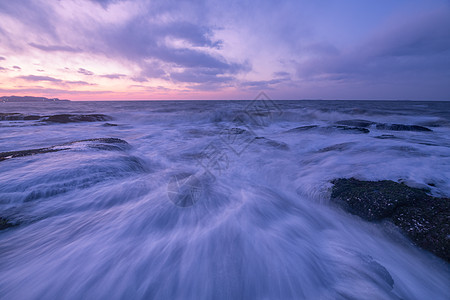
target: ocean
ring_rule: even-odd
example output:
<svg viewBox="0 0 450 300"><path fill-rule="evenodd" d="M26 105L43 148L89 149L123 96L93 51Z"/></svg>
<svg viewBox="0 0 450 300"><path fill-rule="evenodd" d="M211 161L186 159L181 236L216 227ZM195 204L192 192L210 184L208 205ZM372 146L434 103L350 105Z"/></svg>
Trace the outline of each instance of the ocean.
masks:
<svg viewBox="0 0 450 300"><path fill-rule="evenodd" d="M450 197L450 102L373 101L278 101L263 98L253 101L157 101L0 103L0 152L6 153L0 161L0 218L12 226L0 231L0 299L449 299L450 269L447 262L416 246L388 221L367 222L342 210L329 201L332 179L353 177L362 180L391 180L427 190L435 197Z"/></svg>

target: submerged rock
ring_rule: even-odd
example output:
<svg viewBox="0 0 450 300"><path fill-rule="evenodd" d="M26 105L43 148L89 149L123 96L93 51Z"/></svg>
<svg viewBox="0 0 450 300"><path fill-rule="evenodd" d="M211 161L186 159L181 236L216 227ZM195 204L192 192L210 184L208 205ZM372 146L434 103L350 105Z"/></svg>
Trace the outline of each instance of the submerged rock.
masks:
<svg viewBox="0 0 450 300"><path fill-rule="evenodd" d="M54 152L60 151L68 149L60 148L55 149L55 148L50 147L48 148L43 148L24 150L17 151L1 152L0 155L0 161L1 161L12 158L20 157L29 156L37 154L41 154L45 153Z"/></svg>
<svg viewBox="0 0 450 300"><path fill-rule="evenodd" d="M418 131L429 132L433 130L423 126L414 125L394 124L380 123L367 120L353 119L355 120L345 120L337 121L336 124L341 125L360 128L367 128L375 125L376 129L380 130L403 131Z"/></svg>
<svg viewBox="0 0 450 300"><path fill-rule="evenodd" d="M446 198L438 198L430 196L422 189L414 188L402 184L387 180L372 182L374 181L360 181L351 177L350 179L338 179L331 181L334 185L332 189L331 200L339 205L345 210L362 218L369 221L376 221L384 219L390 220L396 225L401 228L408 237L419 246L434 253L445 260L450 261L450 199Z"/></svg>
<svg viewBox="0 0 450 300"><path fill-rule="evenodd" d="M361 127L342 125L320 127L317 125L308 125L306 126L302 126L291 129L286 131L286 133L301 132L308 131L312 130L322 132L326 132L330 130L336 130L345 131L349 133L369 133L370 131L369 129Z"/></svg>
<svg viewBox="0 0 450 300"><path fill-rule="evenodd" d="M394 124L384 124L380 123L376 125L376 128L379 130L383 130L402 131L414 131L431 132L432 130L426 127L415 125Z"/></svg>
<svg viewBox="0 0 450 300"><path fill-rule="evenodd" d="M369 133L370 131L369 129L365 128L350 126L340 125L333 127L339 129L339 130L350 131L354 133Z"/></svg>
<svg viewBox="0 0 450 300"><path fill-rule="evenodd" d="M320 153L328 152L333 151L342 151L350 149L352 145L356 144L352 142L347 142L345 143L341 143L333 145L323 148L317 151Z"/></svg>
<svg viewBox="0 0 450 300"><path fill-rule="evenodd" d="M47 116L43 117L41 121L47 122L58 123L63 123L84 122L90 122L105 121L109 121L113 119L109 116L101 114L78 115L76 114L58 114L60 115L55 115Z"/></svg>
<svg viewBox="0 0 450 300"><path fill-rule="evenodd" d="M291 132L306 131L312 129L318 128L318 125L309 125L305 126L302 126L291 129L286 132Z"/></svg>
<svg viewBox="0 0 450 300"><path fill-rule="evenodd" d="M85 115L75 114L61 114L45 116L35 115L26 115L19 113L0 113L0 121L16 121L23 120L27 121L32 120L40 120L41 122L56 123L63 123L86 122L108 121L112 120L112 117L102 114L89 114Z"/></svg>
<svg viewBox="0 0 450 300"><path fill-rule="evenodd" d="M353 120L344 120L336 122L336 124L349 126L366 128L371 126L372 125L376 123L371 121L365 120L355 119Z"/></svg>
<svg viewBox="0 0 450 300"><path fill-rule="evenodd" d="M13 223L10 221L2 217L0 217L0 230L3 230L8 228L17 226L19 224Z"/></svg>
<svg viewBox="0 0 450 300"><path fill-rule="evenodd" d="M96 138L92 139L88 139L70 142L45 148L41 148L24 150L4 152L0 152L0 161L12 158L20 157L29 156L37 154L41 154L61 151L73 149L71 146L82 143L88 143L86 147L102 150L113 151L115 150L120 151L129 148L129 144L125 141L117 138Z"/></svg>
<svg viewBox="0 0 450 300"><path fill-rule="evenodd" d="M35 115L24 115L20 113L0 113L0 121L10 121L29 120L38 120L42 117L41 116Z"/></svg>
<svg viewBox="0 0 450 300"><path fill-rule="evenodd" d="M262 144L266 145L282 150L289 150L289 148L287 144L286 143L273 140L265 138L266 137L255 137L256 142Z"/></svg>

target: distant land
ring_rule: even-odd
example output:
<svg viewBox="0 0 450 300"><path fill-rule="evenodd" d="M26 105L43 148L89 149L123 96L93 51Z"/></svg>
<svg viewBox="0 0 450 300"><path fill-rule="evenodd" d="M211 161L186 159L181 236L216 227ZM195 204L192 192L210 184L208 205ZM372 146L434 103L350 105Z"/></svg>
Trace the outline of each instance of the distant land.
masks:
<svg viewBox="0 0 450 300"><path fill-rule="evenodd" d="M63 100L56 98L37 97L29 96L4 96L0 97L0 102L67 102L71 100Z"/></svg>

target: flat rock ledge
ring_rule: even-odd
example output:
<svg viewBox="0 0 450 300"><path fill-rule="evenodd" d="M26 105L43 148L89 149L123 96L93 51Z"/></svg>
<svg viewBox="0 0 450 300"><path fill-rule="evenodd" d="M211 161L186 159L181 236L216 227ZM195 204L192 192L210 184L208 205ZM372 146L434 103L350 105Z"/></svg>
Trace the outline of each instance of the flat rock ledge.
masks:
<svg viewBox="0 0 450 300"><path fill-rule="evenodd" d="M0 161L13 158L29 156L39 154L69 150L73 148L73 147L82 143L86 145L86 147L93 149L115 151L113 150L121 151L126 149L131 146L125 141L117 138L94 138L92 139L87 139L76 141L66 143L44 148L31 149L15 151L4 152L0 152Z"/></svg>
<svg viewBox="0 0 450 300"><path fill-rule="evenodd" d="M450 262L450 199L433 197L427 194L425 190L414 188L390 180L374 181L361 181L353 178L347 179L334 179L331 197L331 201L337 204L346 211L369 221L380 221L384 219L389 220L397 226L417 245Z"/></svg>

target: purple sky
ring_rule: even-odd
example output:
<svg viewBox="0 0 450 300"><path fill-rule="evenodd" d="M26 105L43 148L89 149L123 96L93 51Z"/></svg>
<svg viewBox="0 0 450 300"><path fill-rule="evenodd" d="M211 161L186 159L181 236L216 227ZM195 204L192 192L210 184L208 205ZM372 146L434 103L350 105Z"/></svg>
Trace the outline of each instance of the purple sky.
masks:
<svg viewBox="0 0 450 300"><path fill-rule="evenodd" d="M9 1L0 1L0 95L39 95L77 100L92 99L251 99L263 90L275 99L383 99L450 100L450 0L382 0L374 1L352 0L243 1L75 0L31 0Z"/></svg>

